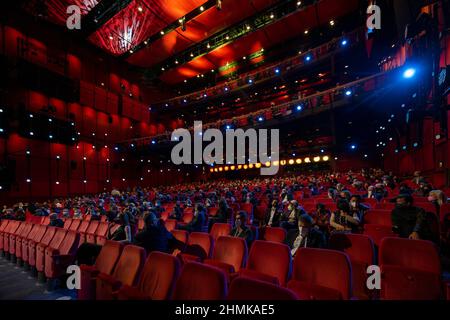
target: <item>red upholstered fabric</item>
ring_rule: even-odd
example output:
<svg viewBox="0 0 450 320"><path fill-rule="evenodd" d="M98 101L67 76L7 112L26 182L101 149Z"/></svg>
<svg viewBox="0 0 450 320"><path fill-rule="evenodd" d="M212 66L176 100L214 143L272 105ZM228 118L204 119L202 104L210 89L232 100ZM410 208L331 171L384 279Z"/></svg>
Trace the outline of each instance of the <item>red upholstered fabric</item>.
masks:
<svg viewBox="0 0 450 320"><path fill-rule="evenodd" d="M60 228L58 228L54 236L48 245L41 243L37 245L36 256L36 267L37 271L42 272L44 272L45 260L45 252L47 248L48 247L54 249L58 249L62 243L66 235L67 231L67 230Z"/></svg>
<svg viewBox="0 0 450 320"><path fill-rule="evenodd" d="M32 243L36 243L40 242L46 232L47 228L46 226L42 225L38 225L38 226L35 233L30 237L22 242L22 259L24 262L28 262L29 254L29 245Z"/></svg>
<svg viewBox="0 0 450 320"><path fill-rule="evenodd" d="M165 226L166 228L169 232L175 229L177 224L177 220L171 219L167 219L165 222Z"/></svg>
<svg viewBox="0 0 450 320"><path fill-rule="evenodd" d="M221 236L227 236L230 234L231 230L231 225L226 223L215 223L212 227L210 231L210 233L215 241Z"/></svg>
<svg viewBox="0 0 450 320"><path fill-rule="evenodd" d="M386 237L396 237L397 235L393 233L392 228L391 226L380 225L376 224L365 224L364 227L364 231L363 233L368 236L372 239L375 245L379 246L382 240Z"/></svg>
<svg viewBox="0 0 450 320"><path fill-rule="evenodd" d="M351 265L350 260L347 254L333 250L310 248L300 248L297 252L294 260L292 280L298 281L290 286L301 298L304 296L311 296L315 299L329 299L326 288L338 291L342 299L347 299L351 298L352 290ZM321 297L321 293L327 294Z"/></svg>
<svg viewBox="0 0 450 320"><path fill-rule="evenodd" d="M83 300L91 300L95 298L96 284L95 275L99 273L110 274L112 273L117 262L120 256L123 249L123 245L119 242L113 241L106 241L101 250L95 262L94 266L80 265L81 273L81 288L78 292L78 299Z"/></svg>
<svg viewBox="0 0 450 320"><path fill-rule="evenodd" d="M343 251L348 254L351 260L354 260L364 262L368 264L373 264L374 260L374 247L373 242L369 236L361 234L341 234L337 233L330 236L330 248L338 250Z"/></svg>
<svg viewBox="0 0 450 320"><path fill-rule="evenodd" d="M189 234L187 231L183 230L175 230L177 229L171 231L171 232L175 239L176 239L181 242L185 244L187 244L188 240Z"/></svg>
<svg viewBox="0 0 450 320"><path fill-rule="evenodd" d="M29 239L33 238L36 234L40 226L41 225L38 225L30 223L30 225L29 223L30 229L28 233L16 239L15 246L15 256L19 259L23 258L22 257L22 247L23 243Z"/></svg>
<svg viewBox="0 0 450 320"><path fill-rule="evenodd" d="M80 225L82 220L78 219L71 219L73 220L69 228L70 231L77 231Z"/></svg>
<svg viewBox="0 0 450 320"><path fill-rule="evenodd" d="M187 251L200 257L202 260L210 257L212 252L213 246L213 240L211 235L207 233L197 232L193 232L189 235L188 246Z"/></svg>
<svg viewBox="0 0 450 320"><path fill-rule="evenodd" d="M242 277L238 277L233 280L230 286L229 293L227 299L230 300L256 300L260 301L271 300L297 300L298 298L294 292L288 289L266 282L248 278Z"/></svg>
<svg viewBox="0 0 450 320"><path fill-rule="evenodd" d="M392 227L391 216L391 211L387 210L369 210L364 216L364 222L367 224L374 224L386 226Z"/></svg>
<svg viewBox="0 0 450 320"><path fill-rule="evenodd" d="M287 234L285 229L277 227L266 227L264 230L264 240L275 242L284 243L284 242L286 238L286 234Z"/></svg>
<svg viewBox="0 0 450 320"><path fill-rule="evenodd" d="M381 242L379 250L379 263L381 266L386 265L393 265L405 267L420 271L429 272L441 275L441 267L439 255L436 247L432 242L423 240L414 240L399 238L384 238Z"/></svg>
<svg viewBox="0 0 450 320"><path fill-rule="evenodd" d="M117 290L120 286L125 285L134 286L137 282L141 271L144 265L146 252L144 248L132 245L127 245L123 250L112 275L101 273L98 276L96 283L96 299L101 300L111 300L113 297L113 292Z"/></svg>
<svg viewBox="0 0 450 320"><path fill-rule="evenodd" d="M179 278L176 283L173 298L175 300L223 300L227 294L227 285L226 276L223 271L215 267L194 262L189 262L184 265Z"/></svg>
<svg viewBox="0 0 450 320"><path fill-rule="evenodd" d="M179 275L181 268L179 260L172 255L159 252L152 252L149 256L144 267L138 284L135 288L127 285L121 288L118 293L118 298L122 300L139 298L141 299L162 300L169 299L173 291L175 283Z"/></svg>
<svg viewBox="0 0 450 320"><path fill-rule="evenodd" d="M33 241L29 243L28 250L28 262L30 266L35 266L36 262L36 255L37 247L38 245L47 246L51 241L57 230L57 228L53 227L47 227L46 231L44 235L41 240L37 243Z"/></svg>
<svg viewBox="0 0 450 320"><path fill-rule="evenodd" d="M233 272L239 271L242 266L246 263L247 255L247 245L244 239L228 236L220 236L215 243L212 259L213 260L233 267Z"/></svg>
<svg viewBox="0 0 450 320"><path fill-rule="evenodd" d="M79 233L68 231L64 239L58 248L47 247L45 251L45 276L48 278L55 278L60 276L65 273L68 266L73 263L80 239Z"/></svg>
<svg viewBox="0 0 450 320"><path fill-rule="evenodd" d="M291 290L297 295L300 300L342 300L342 296L341 291L330 288L318 285L312 283L294 280L290 280L287 287Z"/></svg>
<svg viewBox="0 0 450 320"><path fill-rule="evenodd" d="M289 276L291 264L291 255L289 247L287 245L279 243L267 241L256 240L251 247L247 264L245 269L255 271L269 276L276 277L281 285L284 286ZM246 273L245 270L240 272Z"/></svg>
<svg viewBox="0 0 450 320"><path fill-rule="evenodd" d="M381 299L392 300L439 300L441 296L441 279L439 274L432 272L421 271L407 267L390 265L381 265L382 278Z"/></svg>

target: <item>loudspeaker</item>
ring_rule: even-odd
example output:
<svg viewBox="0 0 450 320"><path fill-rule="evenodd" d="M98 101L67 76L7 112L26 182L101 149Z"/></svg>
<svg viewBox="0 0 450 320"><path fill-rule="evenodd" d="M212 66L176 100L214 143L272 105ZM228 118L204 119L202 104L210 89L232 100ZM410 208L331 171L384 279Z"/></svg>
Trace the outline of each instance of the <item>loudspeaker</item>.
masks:
<svg viewBox="0 0 450 320"><path fill-rule="evenodd" d="M75 160L71 160L70 162L70 166L71 170L76 170L77 168L77 162Z"/></svg>

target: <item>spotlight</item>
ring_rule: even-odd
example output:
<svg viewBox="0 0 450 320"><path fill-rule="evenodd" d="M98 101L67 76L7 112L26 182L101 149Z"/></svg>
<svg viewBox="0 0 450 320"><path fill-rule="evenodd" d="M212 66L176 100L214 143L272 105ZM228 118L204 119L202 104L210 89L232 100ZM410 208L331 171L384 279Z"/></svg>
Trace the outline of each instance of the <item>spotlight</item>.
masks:
<svg viewBox="0 0 450 320"><path fill-rule="evenodd" d="M50 118L47 120L50 122L52 122L52 119Z"/></svg>
<svg viewBox="0 0 450 320"><path fill-rule="evenodd" d="M275 70L276 75L277 74L281 73L280 72L280 71L277 67Z"/></svg>
<svg viewBox="0 0 450 320"><path fill-rule="evenodd" d="M347 90L345 93L346 96L350 96L352 93L352 91L351 90Z"/></svg>
<svg viewBox="0 0 450 320"><path fill-rule="evenodd" d="M3 113L3 109L0 109L0 113Z"/></svg>
<svg viewBox="0 0 450 320"><path fill-rule="evenodd" d="M273 19L274 18L274 14L272 12L270 15L270 19Z"/></svg>
<svg viewBox="0 0 450 320"><path fill-rule="evenodd" d="M258 117L258 121L261 122L264 120L263 117L259 116L261 117Z"/></svg>
<svg viewBox="0 0 450 320"><path fill-rule="evenodd" d="M56 181L56 185L59 185L59 181Z"/></svg>
<svg viewBox="0 0 450 320"><path fill-rule="evenodd" d="M305 60L309 62L312 58L311 55L307 55L305 58Z"/></svg>
<svg viewBox="0 0 450 320"><path fill-rule="evenodd" d="M35 134L31 131L29 132L30 136L33 136Z"/></svg>
<svg viewBox="0 0 450 320"><path fill-rule="evenodd" d="M357 149L356 148L356 145L354 144L353 144L349 147L353 150Z"/></svg>
<svg viewBox="0 0 450 320"><path fill-rule="evenodd" d="M53 139L53 135L49 135L49 139Z"/></svg>
<svg viewBox="0 0 450 320"><path fill-rule="evenodd" d="M252 84L253 82L252 78L251 80L250 78L248 81L249 84Z"/></svg>
<svg viewBox="0 0 450 320"><path fill-rule="evenodd" d="M31 181L30 177L29 179L28 177L26 180L27 183L30 183Z"/></svg>
<svg viewBox="0 0 450 320"><path fill-rule="evenodd" d="M416 71L416 69L414 68L407 68L403 73L403 77L407 79L410 78L411 78L415 75Z"/></svg>
<svg viewBox="0 0 450 320"><path fill-rule="evenodd" d="M28 149L26 152L26 155L30 155L31 153Z"/></svg>
<svg viewBox="0 0 450 320"><path fill-rule="evenodd" d="M3 133L4 131L4 129L2 128L0 128L0 133Z"/></svg>
<svg viewBox="0 0 450 320"><path fill-rule="evenodd" d="M297 6L299 6L301 5L301 1L297 1L296 5L297 3Z"/></svg>
<svg viewBox="0 0 450 320"><path fill-rule="evenodd" d="M202 13L204 11L204 7L202 6L201 5L199 9Z"/></svg>
<svg viewBox="0 0 450 320"><path fill-rule="evenodd" d="M156 141L154 140L152 140L152 144L156 144Z"/></svg>
<svg viewBox="0 0 450 320"><path fill-rule="evenodd" d="M341 45L343 46L346 46L348 42L346 39L344 39L341 41Z"/></svg>
<svg viewBox="0 0 450 320"><path fill-rule="evenodd" d="M119 149L117 146L113 149L116 151L120 150Z"/></svg>
<svg viewBox="0 0 450 320"><path fill-rule="evenodd" d="M302 105L297 105L296 108L297 111L301 111L302 109Z"/></svg>
<svg viewBox="0 0 450 320"><path fill-rule="evenodd" d="M334 20L332 20L329 22L331 26L334 26L335 23Z"/></svg>
<svg viewBox="0 0 450 320"><path fill-rule="evenodd" d="M136 146L132 143L131 146L133 148Z"/></svg>

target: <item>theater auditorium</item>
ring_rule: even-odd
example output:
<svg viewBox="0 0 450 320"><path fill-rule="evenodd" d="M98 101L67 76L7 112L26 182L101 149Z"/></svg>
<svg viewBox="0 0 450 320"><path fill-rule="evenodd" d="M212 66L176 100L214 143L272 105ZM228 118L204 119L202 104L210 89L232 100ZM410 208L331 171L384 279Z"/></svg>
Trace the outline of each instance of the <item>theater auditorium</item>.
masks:
<svg viewBox="0 0 450 320"><path fill-rule="evenodd" d="M2 2L0 24L0 300L56 300L91 301L110 300L205 301L318 301L450 300L450 140L449 123L450 5L448 0L90 0L16 0ZM199 304L182 304L176 313L203 312ZM261 312L267 304L252 306ZM247 314L251 311L237 308L233 311Z"/></svg>

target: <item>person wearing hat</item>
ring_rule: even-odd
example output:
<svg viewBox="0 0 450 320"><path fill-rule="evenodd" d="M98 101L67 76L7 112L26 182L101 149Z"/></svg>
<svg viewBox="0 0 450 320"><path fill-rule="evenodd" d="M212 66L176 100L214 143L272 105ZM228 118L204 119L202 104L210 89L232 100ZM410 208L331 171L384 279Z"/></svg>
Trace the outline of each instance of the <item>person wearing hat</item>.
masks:
<svg viewBox="0 0 450 320"><path fill-rule="evenodd" d="M286 238L286 242L291 249L291 255L294 257L299 247L324 248L326 240L324 234L319 230L313 226L313 221L312 217L305 213L299 216L297 228L289 230Z"/></svg>
<svg viewBox="0 0 450 320"><path fill-rule="evenodd" d="M49 226L57 227L61 228L64 227L64 222L60 219L58 217L56 213L53 213L49 215L50 221Z"/></svg>
<svg viewBox="0 0 450 320"><path fill-rule="evenodd" d="M413 239L433 240L434 236L429 223L428 222L426 212L421 208L413 206L413 196L406 194L401 194L394 199L396 207L391 212L392 229L399 237Z"/></svg>

